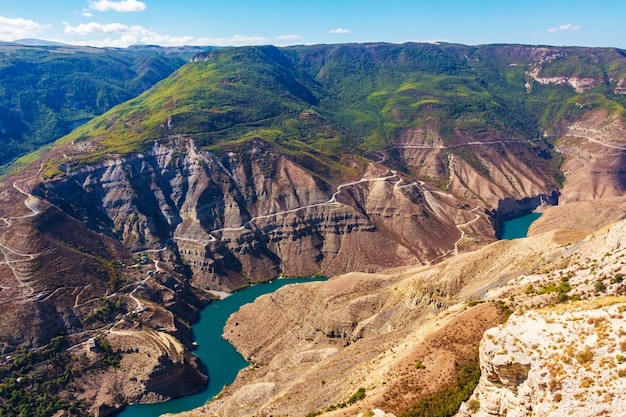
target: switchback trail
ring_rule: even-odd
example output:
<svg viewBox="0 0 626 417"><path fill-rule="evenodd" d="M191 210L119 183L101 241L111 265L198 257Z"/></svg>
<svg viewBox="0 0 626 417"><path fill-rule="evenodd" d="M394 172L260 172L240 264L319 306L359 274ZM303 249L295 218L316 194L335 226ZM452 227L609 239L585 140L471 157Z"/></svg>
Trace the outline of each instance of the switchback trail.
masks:
<svg viewBox="0 0 626 417"><path fill-rule="evenodd" d="M51 249L46 250L35 253L23 253L7 244L7 242L0 242L0 252L3 256L3 260L0 265L6 265L11 271L17 285L11 287L7 286L1 287L4 289L26 288L26 292L16 297L4 300L0 300L0 303L4 303L18 299L33 297L39 297L40 294L36 294L32 286L32 278L24 268L19 268L20 265L33 260L36 257L51 251ZM8 229L12 227L15 220L25 219L38 215L40 212L39 207L40 199L25 191L14 181L12 187L27 198L22 201L30 213L19 216L8 216L0 218L4 224L0 228L4 229ZM41 172L43 164L36 173L29 179L37 177Z"/></svg>
<svg viewBox="0 0 626 417"><path fill-rule="evenodd" d="M390 180L395 178L397 181L394 185L395 188L404 188L419 185L415 181L408 184L400 185L404 180L397 175L396 171L391 171L391 174L382 177L368 178L363 178L359 180L341 184L337 186L336 192L332 194L331 198L327 201L298 207L269 214L252 217L240 226L236 227L226 227L214 230L209 232L209 240L205 241L181 237L175 237L172 239L183 241L187 241L200 244L205 244L219 240L214 234L230 231L243 231L251 224L258 220L275 218L286 214L293 213L303 210L319 207L328 206L344 206L344 204L337 201L337 197L344 188L367 182L384 181Z"/></svg>

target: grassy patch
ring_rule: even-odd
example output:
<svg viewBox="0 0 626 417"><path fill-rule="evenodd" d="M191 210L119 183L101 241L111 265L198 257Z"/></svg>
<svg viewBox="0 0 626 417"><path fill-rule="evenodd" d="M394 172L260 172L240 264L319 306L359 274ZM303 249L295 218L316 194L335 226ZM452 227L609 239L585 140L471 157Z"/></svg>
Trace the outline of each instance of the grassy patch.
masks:
<svg viewBox="0 0 626 417"><path fill-rule="evenodd" d="M455 384L423 398L418 401L407 410L401 414L401 417L451 417L456 413L462 402L468 400L479 381L480 377L480 371L478 353L477 349L473 356L464 363L456 363L458 374Z"/></svg>
<svg viewBox="0 0 626 417"><path fill-rule="evenodd" d="M324 414L324 413L348 407L348 406L352 405L366 397L366 392L365 388L361 387L345 402L328 406L321 410L308 413L306 417L313 417Z"/></svg>

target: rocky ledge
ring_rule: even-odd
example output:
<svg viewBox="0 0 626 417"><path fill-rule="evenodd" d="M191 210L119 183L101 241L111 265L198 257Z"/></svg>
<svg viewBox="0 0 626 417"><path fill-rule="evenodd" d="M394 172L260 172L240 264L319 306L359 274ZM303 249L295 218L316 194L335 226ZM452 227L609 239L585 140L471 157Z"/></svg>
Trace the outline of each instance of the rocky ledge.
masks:
<svg viewBox="0 0 626 417"><path fill-rule="evenodd" d="M478 386L469 401L463 404L457 416L461 417L514 416L613 415L614 410L626 410L626 399L623 395L626 385L626 341L623 330L626 323L623 313L626 309L626 298L608 297L573 305L542 309L512 316L507 323L487 331L480 345L480 364L482 375Z"/></svg>
<svg viewBox="0 0 626 417"><path fill-rule="evenodd" d="M81 383L84 390L82 397L87 403L92 404L90 412L97 416L104 416L120 410L125 404L140 403L154 403L194 393L205 385L208 378L200 372L198 360L176 339L166 332L144 331L110 331L107 336L113 350L124 352L118 367L108 368L95 374L86 374ZM86 349L87 358L93 354Z"/></svg>

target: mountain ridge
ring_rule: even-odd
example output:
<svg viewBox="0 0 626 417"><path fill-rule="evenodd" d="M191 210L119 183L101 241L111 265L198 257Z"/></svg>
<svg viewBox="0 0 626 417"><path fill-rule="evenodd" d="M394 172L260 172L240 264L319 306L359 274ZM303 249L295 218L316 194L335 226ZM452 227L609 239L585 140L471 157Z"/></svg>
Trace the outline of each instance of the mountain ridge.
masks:
<svg viewBox="0 0 626 417"><path fill-rule="evenodd" d="M93 117L138 94L186 63L188 58L202 49L198 48L130 48L122 49L85 47L60 44L50 45L35 41L28 43L5 43L0 48L0 77L3 87L0 97L0 141L5 145L0 153L0 165L4 166L13 160L59 138Z"/></svg>
<svg viewBox="0 0 626 417"><path fill-rule="evenodd" d="M517 276L546 248L557 257L591 231L619 220L623 199L624 98L618 87L625 74L626 59L613 49L601 49L404 44L368 44L277 48L269 46L222 49L205 52L145 92L86 123L36 155L27 157L0 180L0 238L3 321L18 324L25 313L42 320L37 327L3 326L3 351L46 345L57 333L65 334L72 350L83 352L94 335L103 335L122 357L120 368L101 369L94 378L123 378L128 390L100 396L91 391L80 399L63 389L65 397L86 402L89 409L110 412L129 402L161 399L182 393L150 382L150 374L176 385L184 367L198 368L189 353L192 340L190 324L215 290L228 291L280 276L355 273L387 295L329 304L331 323L315 322L319 343L358 343L360 336L382 334L391 350L397 341L385 318L406 307L415 320L427 320L421 312L446 314L445 309L470 296L479 298ZM558 202L546 210L543 224L533 239L519 243L495 242L499 219ZM162 359L146 364L145 371L129 363L129 340ZM380 277L388 274L406 282L398 299ZM164 349L153 333L182 341L176 350ZM382 310L370 319L355 313L369 311L370 304ZM86 356L94 360L109 352L104 348ZM559 235L555 224L573 229ZM275 322L270 311L263 313L267 323ZM502 260L497 268L488 265L495 258ZM399 277L389 268L405 268ZM564 243L557 236L575 236ZM203 384L200 377L190 391Z"/></svg>

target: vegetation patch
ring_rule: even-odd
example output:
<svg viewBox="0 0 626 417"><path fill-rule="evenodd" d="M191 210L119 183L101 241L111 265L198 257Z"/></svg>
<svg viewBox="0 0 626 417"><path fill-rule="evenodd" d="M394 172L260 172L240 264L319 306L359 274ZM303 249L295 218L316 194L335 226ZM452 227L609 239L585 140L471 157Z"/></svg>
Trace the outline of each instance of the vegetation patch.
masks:
<svg viewBox="0 0 626 417"><path fill-rule="evenodd" d="M332 411L339 409L345 408L352 405L366 397L366 392L365 388L361 387L346 401L341 403L328 406L321 410L313 412L308 413L306 417L313 417Z"/></svg>
<svg viewBox="0 0 626 417"><path fill-rule="evenodd" d="M455 363L458 373L455 384L420 399L406 411L401 414L401 417L450 417L455 414L463 401L467 401L470 397L478 383L481 375L479 364L478 350L476 350L473 356L464 363Z"/></svg>
<svg viewBox="0 0 626 417"><path fill-rule="evenodd" d="M85 403L62 396L61 392L77 388L74 381L78 371L72 357L64 350L67 346L67 342L64 336L54 337L44 348L18 351L9 356L5 356L4 364L0 365L0 374L2 381L0 385L0 416L27 416L48 417L60 410L67 410L73 415L87 415L87 407Z"/></svg>

